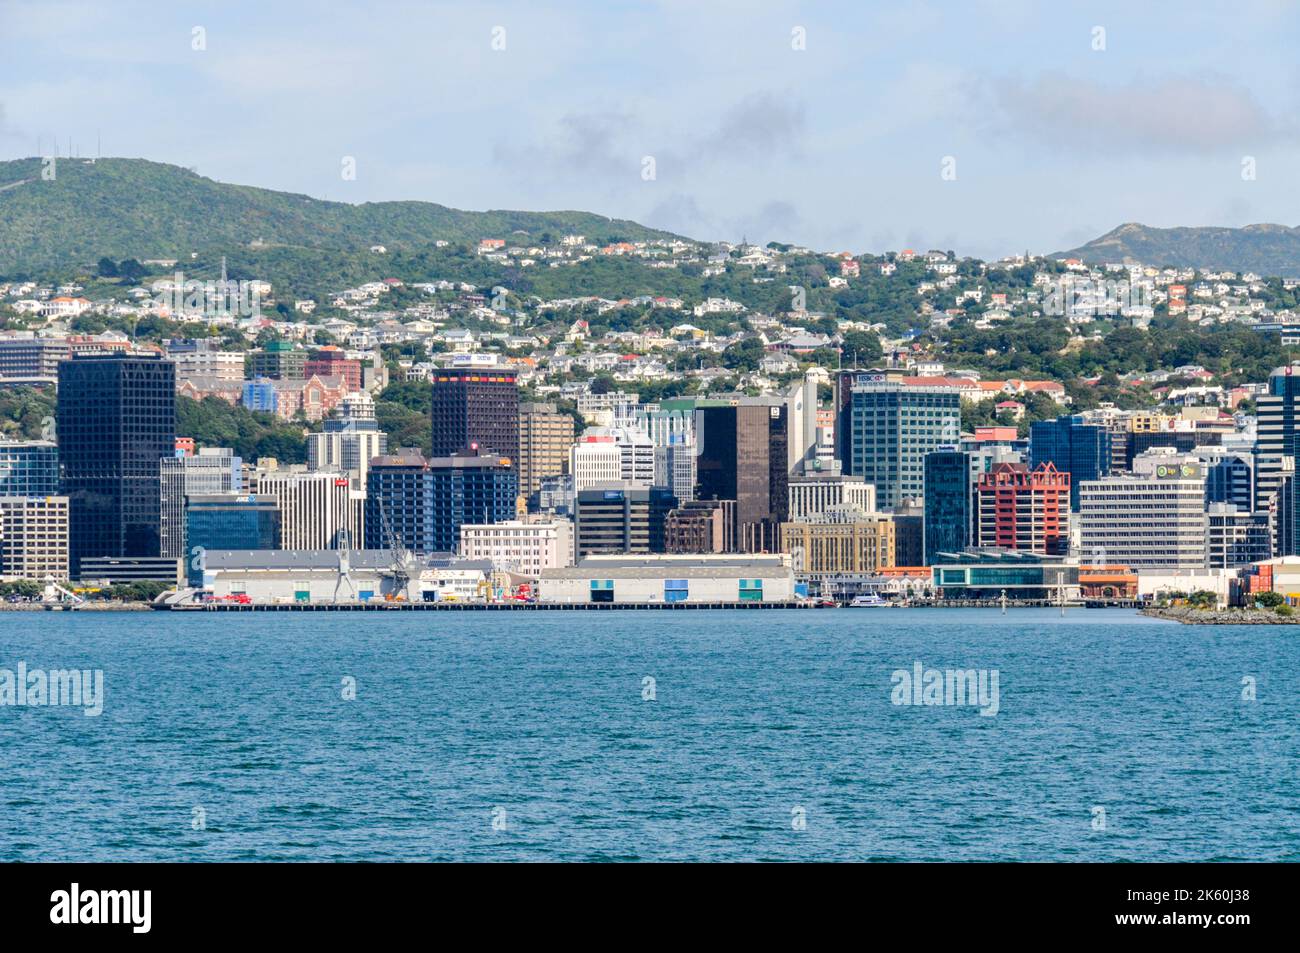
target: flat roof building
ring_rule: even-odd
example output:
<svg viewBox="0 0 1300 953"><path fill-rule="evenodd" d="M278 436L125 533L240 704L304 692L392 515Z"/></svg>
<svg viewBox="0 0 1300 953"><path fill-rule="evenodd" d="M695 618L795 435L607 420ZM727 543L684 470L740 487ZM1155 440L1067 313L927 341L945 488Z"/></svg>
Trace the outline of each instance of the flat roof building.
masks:
<svg viewBox="0 0 1300 953"><path fill-rule="evenodd" d="M794 578L789 557L783 554L758 555L623 557L591 556L572 567L543 571L538 587L540 602L564 604L585 603L640 604L789 602L795 599Z"/></svg>

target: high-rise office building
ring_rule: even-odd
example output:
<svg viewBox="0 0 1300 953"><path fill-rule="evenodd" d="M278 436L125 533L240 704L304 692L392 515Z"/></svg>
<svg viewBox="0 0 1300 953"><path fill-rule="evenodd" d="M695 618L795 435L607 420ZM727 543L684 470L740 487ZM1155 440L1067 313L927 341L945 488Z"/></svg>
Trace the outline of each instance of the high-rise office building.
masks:
<svg viewBox="0 0 1300 953"><path fill-rule="evenodd" d="M60 492L60 473L57 443L50 441L13 441L0 439L0 496L40 496L55 495Z"/></svg>
<svg viewBox="0 0 1300 953"><path fill-rule="evenodd" d="M1195 456L1203 462L1205 467L1207 503L1221 503L1230 504L1247 511L1254 511L1254 455L1248 451L1222 447L1204 447L1195 451Z"/></svg>
<svg viewBox="0 0 1300 953"><path fill-rule="evenodd" d="M658 404L620 405L615 409L626 412L619 416L612 416L612 426L640 430L648 435L656 447L683 444L693 444L695 399L691 398L674 398Z"/></svg>
<svg viewBox="0 0 1300 953"><path fill-rule="evenodd" d="M387 453L388 435L380 430L376 420L373 400L362 390L348 395L340 405L339 416L323 420L321 432L307 434L308 470L337 470L347 474L358 489L365 490L370 459Z"/></svg>
<svg viewBox="0 0 1300 953"><path fill-rule="evenodd" d="M883 374L859 373L842 377L840 384L842 407L840 437L845 470L875 485L878 505L884 509L893 509L910 500L920 501L924 494L924 458L927 453L957 443L960 435L960 395L954 386L907 384L887 379Z"/></svg>
<svg viewBox="0 0 1300 953"><path fill-rule="evenodd" d="M581 491L592 485L620 481L623 470L623 451L611 434L584 434L570 448L569 455L568 472L572 475L575 491Z"/></svg>
<svg viewBox="0 0 1300 953"><path fill-rule="evenodd" d="M239 382L245 378L246 356L243 352L220 350L220 339L172 339L166 343L168 356L176 365L177 381L216 381Z"/></svg>
<svg viewBox="0 0 1300 953"><path fill-rule="evenodd" d="M1200 463L1172 455L1142 455L1134 459L1134 474L1111 476L1085 482L1081 490L1080 522L1083 563L1098 565L1125 565L1133 569L1201 569L1207 565L1208 555L1204 470Z"/></svg>
<svg viewBox="0 0 1300 953"><path fill-rule="evenodd" d="M207 550L260 550L281 548L281 527L279 507L277 497L234 493L205 495L197 494L188 498L186 506L187 537L194 546Z"/></svg>
<svg viewBox="0 0 1300 953"><path fill-rule="evenodd" d="M689 442L693 436L693 430L691 435L670 434L670 444L654 446L654 484L667 488L680 503L688 502L694 499L696 476L696 450L693 442Z"/></svg>
<svg viewBox="0 0 1300 953"><path fill-rule="evenodd" d="M976 488L977 510L977 546L1049 555L1067 555L1069 547L1069 500L1071 480L1070 474L1059 472L1049 461L1032 470L1023 464L1000 463L980 478Z"/></svg>
<svg viewBox="0 0 1300 953"><path fill-rule="evenodd" d="M789 467L787 437L788 407L783 400L761 398L739 398L731 403L701 406L696 409L695 435L699 448L696 463L696 500L733 500L736 504L735 530L738 538L728 543L728 551L752 552L775 551L779 545L779 525L786 520L789 506Z"/></svg>
<svg viewBox="0 0 1300 953"><path fill-rule="evenodd" d="M76 578L83 557L161 557L161 460L175 453L175 365L155 355L129 354L75 356L59 365L57 435L65 495L69 497L71 571Z"/></svg>
<svg viewBox="0 0 1300 953"><path fill-rule="evenodd" d="M1070 474L1071 490L1070 503L1071 509L1077 511L1080 504L1080 486L1083 481L1095 480L1110 473L1112 450L1111 443L1112 435L1104 425L1090 423L1082 415L1071 415L1052 420L1034 422L1030 429L1029 468L1036 469L1046 463L1051 463L1058 472Z"/></svg>
<svg viewBox="0 0 1300 953"><path fill-rule="evenodd" d="M366 549L388 549L391 544L390 533L407 550L420 554L456 552L462 524L494 524L512 519L516 514L517 477L508 457L492 454L458 454L445 457L426 458L416 449L404 448L372 460L367 493Z"/></svg>
<svg viewBox="0 0 1300 953"><path fill-rule="evenodd" d="M593 554L645 553L663 553L665 549L665 520L677 502L666 489L643 484L619 481L596 485L576 493L574 525L575 553L578 560Z"/></svg>
<svg viewBox="0 0 1300 953"><path fill-rule="evenodd" d="M519 408L519 444L517 468L520 494L529 499L540 490L542 478L567 472L570 448L574 442L574 418L570 415L557 412L555 403L520 403Z"/></svg>
<svg viewBox="0 0 1300 953"><path fill-rule="evenodd" d="M656 448L647 435L639 431L622 428L588 428L571 447L569 469L574 474L576 490L582 490L593 484L614 481L630 481L652 486L656 481Z"/></svg>
<svg viewBox="0 0 1300 953"><path fill-rule="evenodd" d="M66 496L51 495L38 497L0 496L0 578L42 581L48 576L60 582L69 579L69 502Z"/></svg>
<svg viewBox="0 0 1300 953"><path fill-rule="evenodd" d="M956 450L937 450L926 455L924 459L924 565L933 565L938 553L960 553L971 545L973 521L972 465L970 455Z"/></svg>
<svg viewBox="0 0 1300 953"><path fill-rule="evenodd" d="M260 466L249 479L249 494L259 498L274 499L280 515L281 548L290 550L360 549L364 538L366 493L355 487L348 476L338 471L307 471L299 465L285 469Z"/></svg>
<svg viewBox="0 0 1300 953"><path fill-rule="evenodd" d="M1211 502L1207 508L1207 565L1213 569L1233 569L1270 558L1272 546L1268 516L1231 503Z"/></svg>
<svg viewBox="0 0 1300 953"><path fill-rule="evenodd" d="M160 510L161 556L179 559L190 551L186 533L186 498L196 495L227 494L238 493L242 485L242 460L228 448L200 448L194 455L184 455L179 451L173 456L160 460Z"/></svg>
<svg viewBox="0 0 1300 953"><path fill-rule="evenodd" d="M788 474L802 474L816 469L818 442L818 385L814 371L810 370L805 373L803 380L792 383L785 393L787 436L786 443Z"/></svg>
<svg viewBox="0 0 1300 953"><path fill-rule="evenodd" d="M1125 470L1131 470L1134 458L1152 449L1165 448L1181 453L1192 453L1203 447L1211 448L1221 445L1224 433L1215 429L1200 427L1195 429L1132 432L1128 434L1122 454L1116 452L1112 446L1112 461L1118 458L1123 458ZM1117 434L1111 431L1112 445L1116 440Z"/></svg>
<svg viewBox="0 0 1300 953"><path fill-rule="evenodd" d="M440 368L433 373L431 414L432 430L432 455L436 458L468 453L495 454L507 457L514 468L519 454L519 406L517 380L514 371L498 368Z"/></svg>
<svg viewBox="0 0 1300 953"><path fill-rule="evenodd" d="M1255 479L1255 508L1257 512L1274 514L1274 555L1288 555L1295 534L1287 519L1277 519L1278 510L1293 511L1290 501L1278 499L1284 475L1294 471L1297 437L1300 433L1300 364L1279 367L1272 372L1267 383L1267 392L1256 399L1257 441Z"/></svg>

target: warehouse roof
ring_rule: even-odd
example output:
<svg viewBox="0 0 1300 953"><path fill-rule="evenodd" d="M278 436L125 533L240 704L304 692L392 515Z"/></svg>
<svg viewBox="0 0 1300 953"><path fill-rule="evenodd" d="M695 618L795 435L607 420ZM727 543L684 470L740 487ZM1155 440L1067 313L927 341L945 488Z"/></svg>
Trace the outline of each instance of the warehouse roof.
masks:
<svg viewBox="0 0 1300 953"><path fill-rule="evenodd" d="M204 567L206 571L223 570L338 570L340 550L205 550L204 555ZM430 568L478 569L488 572L493 568L491 562L486 560L461 560L448 552L415 557L419 567ZM388 550L348 550L347 556L351 569L389 569L393 564L393 554Z"/></svg>

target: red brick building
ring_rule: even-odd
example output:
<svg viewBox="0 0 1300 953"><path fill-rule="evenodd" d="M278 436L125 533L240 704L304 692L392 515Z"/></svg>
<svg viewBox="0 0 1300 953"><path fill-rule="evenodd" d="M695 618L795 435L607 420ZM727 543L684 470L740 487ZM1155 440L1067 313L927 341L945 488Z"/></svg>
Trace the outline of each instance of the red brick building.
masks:
<svg viewBox="0 0 1300 953"><path fill-rule="evenodd" d="M360 360L346 357L346 352L339 348L326 345L304 362L304 378L309 378L313 375L320 377L338 377L342 379L347 392L362 390L362 366Z"/></svg>
<svg viewBox="0 0 1300 953"><path fill-rule="evenodd" d="M1032 471L1024 464L999 463L990 471L981 475L977 487L977 542L979 546L1022 551L1048 555L1064 555L1068 553L1069 538L1070 474L1059 471L1048 461Z"/></svg>

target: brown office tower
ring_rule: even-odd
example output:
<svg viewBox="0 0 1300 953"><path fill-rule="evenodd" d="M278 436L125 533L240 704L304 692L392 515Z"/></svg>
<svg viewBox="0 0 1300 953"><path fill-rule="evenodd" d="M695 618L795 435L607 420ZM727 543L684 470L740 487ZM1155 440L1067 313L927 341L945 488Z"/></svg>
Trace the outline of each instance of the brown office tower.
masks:
<svg viewBox="0 0 1300 953"><path fill-rule="evenodd" d="M665 523L665 551L670 554L703 554L728 552L727 540L734 538L734 501L682 501L678 507L668 513Z"/></svg>
<svg viewBox="0 0 1300 953"><path fill-rule="evenodd" d="M442 457L467 453L493 454L509 458L512 467L517 465L519 450L519 407L516 374L511 370L488 368L450 368L434 371L431 416L432 428L432 457Z"/></svg>
<svg viewBox="0 0 1300 953"><path fill-rule="evenodd" d="M520 494L529 499L539 492L542 478L562 474L567 470L570 449L574 442L574 420L572 416L557 412L554 403L524 403L519 405L519 436L518 469Z"/></svg>
<svg viewBox="0 0 1300 953"><path fill-rule="evenodd" d="M696 407L696 438L698 447L696 500L735 500L734 538L726 540L728 551L753 552L776 552L779 547L779 526L788 513L787 426L788 409L783 401L760 398L741 398L727 405Z"/></svg>

